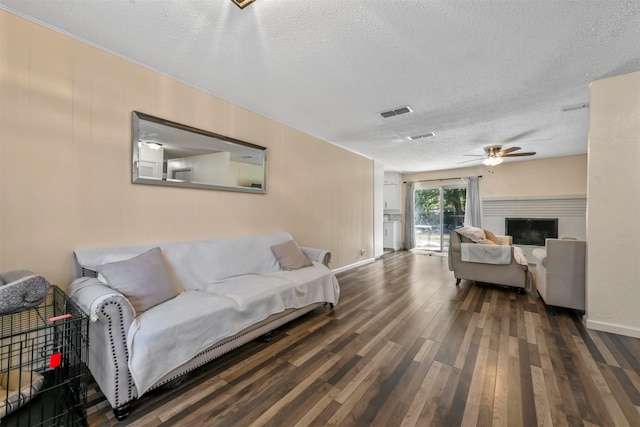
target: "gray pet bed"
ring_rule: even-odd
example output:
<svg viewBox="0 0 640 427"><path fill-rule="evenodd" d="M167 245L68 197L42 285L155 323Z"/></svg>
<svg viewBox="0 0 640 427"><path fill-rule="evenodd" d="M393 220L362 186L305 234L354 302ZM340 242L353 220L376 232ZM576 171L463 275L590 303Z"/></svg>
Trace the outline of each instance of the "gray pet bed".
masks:
<svg viewBox="0 0 640 427"><path fill-rule="evenodd" d="M27 270L20 270L0 274L0 315L5 315L18 312L35 307L45 301L49 290L50 284L44 277L36 275Z"/></svg>
<svg viewBox="0 0 640 427"><path fill-rule="evenodd" d="M36 372L15 369L10 371L0 373L0 419L11 413L30 401L42 388L44 381L43 376Z"/></svg>

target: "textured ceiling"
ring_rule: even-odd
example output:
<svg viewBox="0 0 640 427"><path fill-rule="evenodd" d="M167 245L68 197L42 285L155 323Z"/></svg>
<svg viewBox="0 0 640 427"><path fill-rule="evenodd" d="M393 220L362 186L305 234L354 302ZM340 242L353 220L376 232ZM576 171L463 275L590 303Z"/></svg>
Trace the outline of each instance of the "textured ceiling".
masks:
<svg viewBox="0 0 640 427"><path fill-rule="evenodd" d="M485 144L517 145L541 158L587 153L588 108L562 113L561 107L588 102L588 83L601 78L640 70L640 1L538 1L316 0L257 0L242 11L229 0L175 1L105 0L0 0L0 7L46 25L305 132L383 162L387 171L414 172L469 166L467 154L482 154ZM409 104L415 112L385 119L378 113ZM411 141L405 137L435 131L434 137Z"/></svg>

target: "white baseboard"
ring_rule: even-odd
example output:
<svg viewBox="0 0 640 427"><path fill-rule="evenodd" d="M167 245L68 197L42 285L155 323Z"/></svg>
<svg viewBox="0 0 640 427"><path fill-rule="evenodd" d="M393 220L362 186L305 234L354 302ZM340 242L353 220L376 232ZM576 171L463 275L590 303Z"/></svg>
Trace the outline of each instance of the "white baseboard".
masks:
<svg viewBox="0 0 640 427"><path fill-rule="evenodd" d="M636 338L640 338L640 329L632 328L625 326L607 323L605 322L595 321L587 319L585 323L587 328L605 332L613 333L617 334Z"/></svg>
<svg viewBox="0 0 640 427"><path fill-rule="evenodd" d="M331 271L335 274L350 270L355 268L369 264L375 262L375 258L371 258L352 264L335 269Z"/></svg>

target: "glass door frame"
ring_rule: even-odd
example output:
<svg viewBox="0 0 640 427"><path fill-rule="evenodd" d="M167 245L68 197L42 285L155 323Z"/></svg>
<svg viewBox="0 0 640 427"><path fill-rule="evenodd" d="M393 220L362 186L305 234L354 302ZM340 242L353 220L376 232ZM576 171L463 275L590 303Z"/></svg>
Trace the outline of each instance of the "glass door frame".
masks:
<svg viewBox="0 0 640 427"><path fill-rule="evenodd" d="M445 248L444 217L445 211L444 201L444 192L448 189L466 189L467 186L464 184L449 184L447 185L428 185L419 187L414 189L414 201L415 199L415 193L420 190L426 190L430 189L439 191L439 221L440 243L440 248L435 252L444 252ZM415 207L414 203L414 227L415 225L415 220L416 216ZM416 245L419 250L421 248ZM447 246L448 249L448 243Z"/></svg>

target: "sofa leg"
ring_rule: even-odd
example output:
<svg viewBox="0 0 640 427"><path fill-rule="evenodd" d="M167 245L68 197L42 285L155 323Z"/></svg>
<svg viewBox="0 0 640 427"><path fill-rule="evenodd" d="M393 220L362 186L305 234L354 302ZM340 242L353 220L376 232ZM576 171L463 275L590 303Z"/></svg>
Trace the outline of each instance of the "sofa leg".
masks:
<svg viewBox="0 0 640 427"><path fill-rule="evenodd" d="M456 284L454 285L458 286L461 281L462 280L458 278L457 280L456 278Z"/></svg>
<svg viewBox="0 0 640 427"><path fill-rule="evenodd" d="M133 403L129 402L121 406L113 409L113 412L117 420L120 421L126 419L129 414L132 404Z"/></svg>
<svg viewBox="0 0 640 427"><path fill-rule="evenodd" d="M330 303L326 302L325 301L324 306L326 308L328 304L331 309L335 308L334 307L334 303Z"/></svg>

